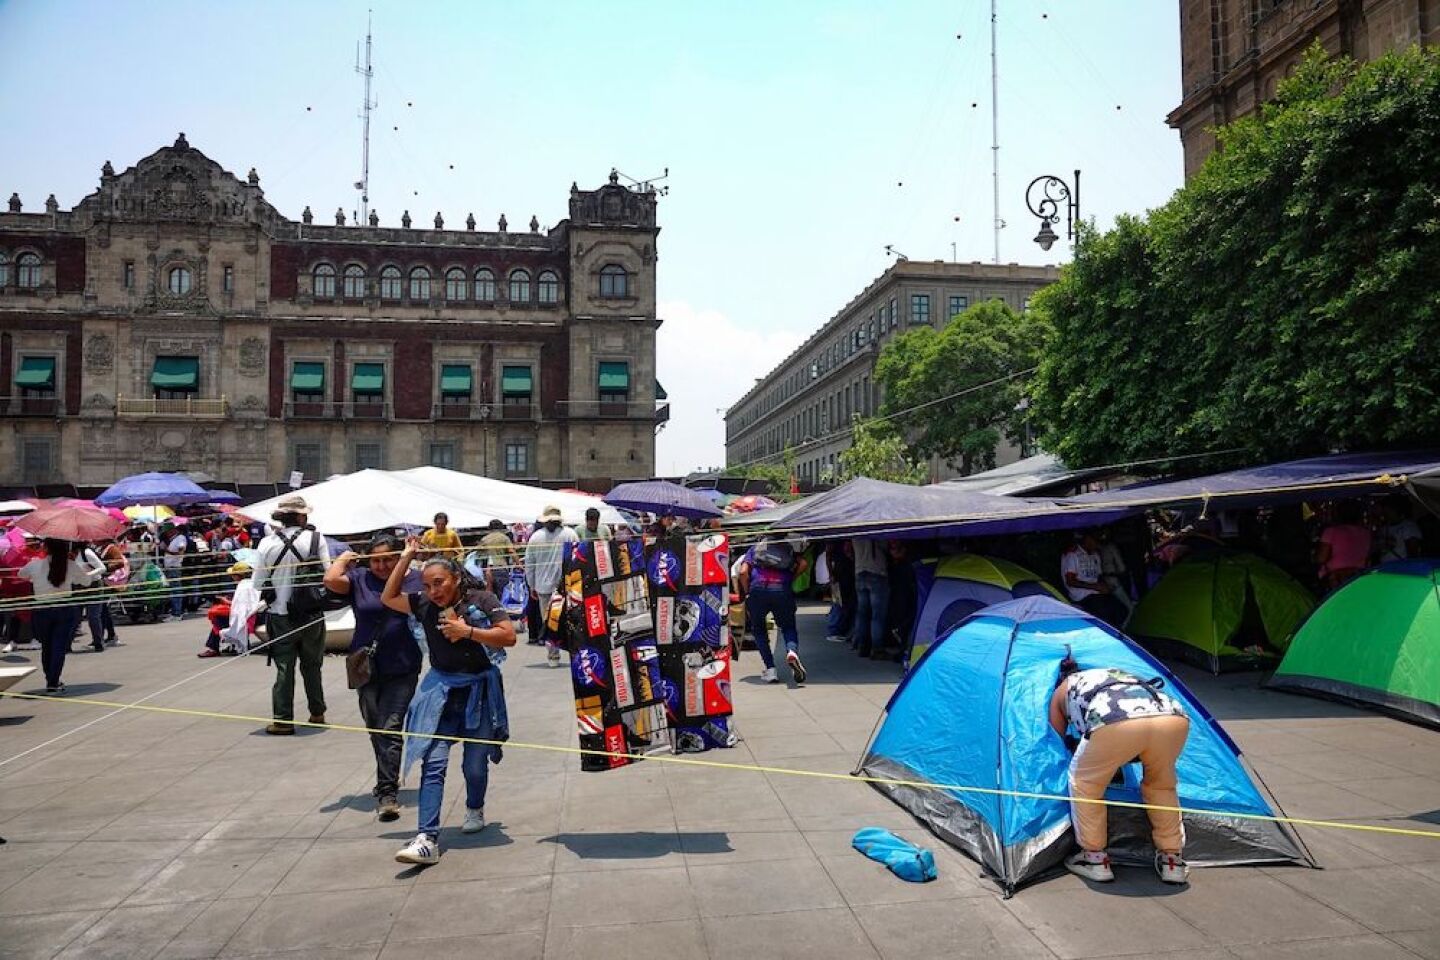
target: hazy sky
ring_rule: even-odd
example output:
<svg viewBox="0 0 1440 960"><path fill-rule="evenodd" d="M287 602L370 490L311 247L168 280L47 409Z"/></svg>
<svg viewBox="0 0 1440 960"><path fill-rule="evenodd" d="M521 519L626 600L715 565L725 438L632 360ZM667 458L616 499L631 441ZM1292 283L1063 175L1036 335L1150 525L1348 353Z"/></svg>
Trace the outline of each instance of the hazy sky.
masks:
<svg viewBox="0 0 1440 960"><path fill-rule="evenodd" d="M372 206L392 225L404 208L424 224L439 210L456 225L470 212L488 226L504 211L512 225L564 218L570 182L599 186L612 166L637 179L671 171L659 215L659 377L671 395L673 418L659 435L657 469L668 474L723 462L723 409L887 266L886 243L916 259L988 259L992 256L989 0L862 2L382 2L374 3L377 111L372 126ZM353 207L360 164L360 78L352 71L367 4L342 2L92 2L0 0L0 88L8 105L0 157L0 197L18 191L31 211L52 191L67 208L93 190L105 159L122 169L185 131L191 144L239 175L256 166L268 199L293 219L308 203L320 219ZM1163 118L1180 100L1178 4L1175 0L1001 0L999 26L1002 262L1053 263L1068 257L1068 247L1040 253L1022 193L1033 176L1082 169L1084 214L1100 223L1161 204L1182 181L1180 143Z"/></svg>

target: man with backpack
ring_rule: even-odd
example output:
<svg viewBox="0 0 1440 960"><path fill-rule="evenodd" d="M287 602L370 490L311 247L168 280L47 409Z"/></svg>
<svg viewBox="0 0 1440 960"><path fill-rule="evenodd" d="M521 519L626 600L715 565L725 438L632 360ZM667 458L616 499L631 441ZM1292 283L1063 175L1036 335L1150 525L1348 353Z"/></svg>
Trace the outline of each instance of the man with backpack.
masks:
<svg viewBox="0 0 1440 960"><path fill-rule="evenodd" d="M325 640L323 574L331 559L324 537L308 522L309 506L301 496L295 495L282 499L272 517L279 527L260 542L253 585L268 604L267 625L268 656L277 669L272 694L273 722L264 729L271 735L293 735L295 672L298 663L310 713L309 722L324 724L326 707L321 674Z"/></svg>

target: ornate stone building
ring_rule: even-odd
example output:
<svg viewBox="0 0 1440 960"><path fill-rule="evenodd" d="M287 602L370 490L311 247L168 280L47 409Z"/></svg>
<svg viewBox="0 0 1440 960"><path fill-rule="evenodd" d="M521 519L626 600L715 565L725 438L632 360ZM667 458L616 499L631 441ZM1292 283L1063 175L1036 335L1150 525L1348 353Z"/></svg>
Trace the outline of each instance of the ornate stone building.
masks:
<svg viewBox="0 0 1440 960"><path fill-rule="evenodd" d="M1274 96L1277 83L1291 72L1310 45L1318 40L1328 52L1367 61L1388 51L1418 43L1429 45L1440 41L1440 0L1180 0L1182 75L1183 100L1167 118L1170 126L1181 132L1186 178L1194 174L1215 148L1214 129L1255 111L1260 104Z"/></svg>
<svg viewBox="0 0 1440 960"><path fill-rule="evenodd" d="M543 233L533 216L527 229L480 231L472 215L458 229L414 224L407 210L399 227L346 223L342 210L319 224L307 208L296 222L267 203L255 170L241 180L189 145L184 136L119 174L105 162L97 190L68 211L49 198L42 213L25 213L16 195L0 218L0 376L0 484L102 484L143 469L192 470L242 484L281 481L298 469L308 480L367 467L442 466L495 477L554 479L649 477L653 472L655 426L669 415L655 377L656 195L610 182L591 192L571 187L568 218Z"/></svg>

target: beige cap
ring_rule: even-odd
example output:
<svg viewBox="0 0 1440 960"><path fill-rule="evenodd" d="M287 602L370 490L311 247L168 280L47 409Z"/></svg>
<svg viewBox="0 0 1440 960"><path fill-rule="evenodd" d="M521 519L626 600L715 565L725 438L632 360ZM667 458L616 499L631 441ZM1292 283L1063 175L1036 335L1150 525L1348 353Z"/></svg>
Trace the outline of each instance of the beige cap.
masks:
<svg viewBox="0 0 1440 960"><path fill-rule="evenodd" d="M563 520L561 510L557 506L551 505L544 508L541 519L544 521L557 520Z"/></svg>
<svg viewBox="0 0 1440 960"><path fill-rule="evenodd" d="M276 507L272 517L277 517L283 514L299 514L308 516L311 509L303 497L296 495L291 495L280 500Z"/></svg>

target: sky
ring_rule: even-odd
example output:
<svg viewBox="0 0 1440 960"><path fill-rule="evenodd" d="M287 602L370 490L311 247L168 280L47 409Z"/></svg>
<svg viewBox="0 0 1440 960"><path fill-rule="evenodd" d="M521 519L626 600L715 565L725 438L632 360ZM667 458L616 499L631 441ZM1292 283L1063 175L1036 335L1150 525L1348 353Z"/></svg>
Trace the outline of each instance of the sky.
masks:
<svg viewBox="0 0 1440 960"><path fill-rule="evenodd" d="M376 111L372 120L371 205L392 225L406 208L418 222L463 220L555 223L566 215L569 185L600 186L612 167L637 180L668 174L659 207L657 363L673 412L657 439L657 472L667 475L723 464L723 410L890 265L886 244L912 259L993 259L989 0L802 0L735 2L583 0L431 2L375 0L373 14ZM51 193L67 208L95 189L104 160L122 169L185 132L190 143L238 175L257 167L268 200L296 220L307 203L320 219L355 206L359 173L361 80L354 69L368 4L325 0L235 4L122 0L0 0L0 90L9 94L0 160L0 197L17 190L32 211ZM1038 224L1025 208L1024 189L1035 176L1082 170L1082 215L1100 226L1162 204L1183 180L1180 139L1163 121L1180 99L1178 0L1000 0L998 24L1001 262L1060 263L1070 256L1065 243L1044 254L1031 242Z"/></svg>

